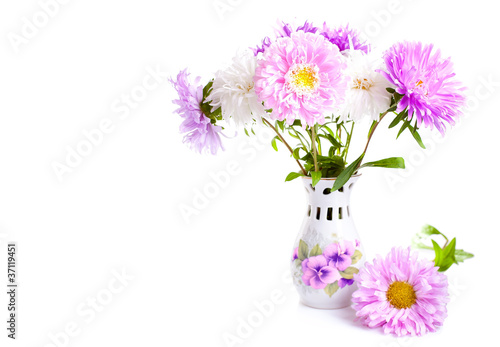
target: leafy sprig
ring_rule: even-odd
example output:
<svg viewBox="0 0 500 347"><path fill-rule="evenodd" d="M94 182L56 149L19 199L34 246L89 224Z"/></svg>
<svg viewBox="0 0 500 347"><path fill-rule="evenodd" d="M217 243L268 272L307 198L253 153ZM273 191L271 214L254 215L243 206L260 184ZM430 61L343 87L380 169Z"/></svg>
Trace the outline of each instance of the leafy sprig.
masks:
<svg viewBox="0 0 500 347"><path fill-rule="evenodd" d="M467 259L474 257L474 255L461 249L456 249L456 238L454 238L450 241L448 237L431 225L425 225L420 232L416 234L412 241L412 248L433 250L435 254L435 258L434 260L435 266L439 267L438 271L443 272L449 269L454 264L459 264L459 262L463 262ZM444 239L444 243L442 246L433 238L438 235ZM423 242L428 241L429 239L432 243L432 246Z"/></svg>

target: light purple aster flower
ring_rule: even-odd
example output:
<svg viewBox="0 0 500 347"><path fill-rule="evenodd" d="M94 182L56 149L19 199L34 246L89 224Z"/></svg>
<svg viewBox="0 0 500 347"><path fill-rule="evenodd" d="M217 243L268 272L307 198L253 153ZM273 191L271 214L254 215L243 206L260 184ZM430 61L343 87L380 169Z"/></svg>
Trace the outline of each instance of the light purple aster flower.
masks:
<svg viewBox="0 0 500 347"><path fill-rule="evenodd" d="M340 274L334 267L328 266L326 258L322 255L318 255L305 259L302 263L302 269L303 273L302 280L307 286L310 286L315 289L324 289L328 284L333 283L341 278Z"/></svg>
<svg viewBox="0 0 500 347"><path fill-rule="evenodd" d="M340 271L344 271L346 269L351 265L352 261L351 257L355 251L355 246L353 242L349 241L340 241L337 243L333 243L325 247L323 254L328 261L328 265L337 269Z"/></svg>
<svg viewBox="0 0 500 347"><path fill-rule="evenodd" d="M200 108L200 104L203 100L203 86L199 84L200 77L195 78L194 83L189 82L189 74L186 69L179 72L175 81L171 79L170 80L179 95L179 99L173 100L173 103L179 106L175 111L184 119L180 126L180 132L185 134L183 142L188 144L190 148L194 149L200 153L209 152L215 155L219 149L224 150L220 137L222 127L211 124L210 119L205 116Z"/></svg>
<svg viewBox="0 0 500 347"><path fill-rule="evenodd" d="M465 104L464 86L454 78L453 66L449 58L443 59L439 50L433 52L433 44L424 45L420 42L401 42L395 44L385 52L384 58L387 71L380 71L395 87L396 92L404 95L397 106L397 113L408 110L408 121L415 116L417 120L417 128L423 123L426 127L436 127L442 135L445 130L445 122L454 125L455 119L462 113L461 109Z"/></svg>
<svg viewBox="0 0 500 347"><path fill-rule="evenodd" d="M449 301L447 288L448 284L446 276L439 272L434 263L425 259L418 259L418 253L411 253L411 249L393 248L385 258L379 256L373 260L373 264L367 263L354 277L359 289L352 296L353 308L357 311L356 315L363 324L371 328L383 327L385 333L391 333L399 336L410 335L422 335L428 332L436 331L437 327L441 326L447 315L446 305Z"/></svg>
<svg viewBox="0 0 500 347"><path fill-rule="evenodd" d="M293 262L295 259L298 259L298 247L296 247L293 252L292 259Z"/></svg>
<svg viewBox="0 0 500 347"><path fill-rule="evenodd" d="M339 47L340 52L351 49L363 51L365 54L369 53L371 49L369 44L365 41L360 38L360 33L355 29L350 29L348 23L344 28L343 26L333 29L331 29L324 23L322 32L321 33L327 40ZM350 42L352 42L353 47L350 47Z"/></svg>
<svg viewBox="0 0 500 347"><path fill-rule="evenodd" d="M299 26L293 25L289 23L281 22L281 23L276 31L276 39L284 37L290 37L292 33L299 31L307 32L316 33L319 29L307 21L303 25ZM273 41L269 37L265 37L263 41L262 40L262 45L255 48L251 48L256 56L260 53L262 53L271 45Z"/></svg>

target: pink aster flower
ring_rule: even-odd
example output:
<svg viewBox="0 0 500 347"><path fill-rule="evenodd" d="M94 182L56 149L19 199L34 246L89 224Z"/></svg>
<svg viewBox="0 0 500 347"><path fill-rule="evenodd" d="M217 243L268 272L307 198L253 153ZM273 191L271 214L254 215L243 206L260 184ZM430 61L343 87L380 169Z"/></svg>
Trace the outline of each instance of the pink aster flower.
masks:
<svg viewBox="0 0 500 347"><path fill-rule="evenodd" d="M354 277L359 289L352 295L353 307L356 311L356 315L364 324L371 328L383 327L385 333L391 333L399 336L410 335L422 335L428 332L433 332L441 325L447 316L446 305L449 301L447 288L448 284L446 276L438 271L433 262L418 258L417 253L411 253L410 249L394 248L384 259L379 256L374 260L373 264L367 263Z"/></svg>
<svg viewBox="0 0 500 347"><path fill-rule="evenodd" d="M183 142L188 144L190 148L194 149L200 153L205 152L209 152L215 155L219 149L224 150L220 136L222 127L211 124L210 119L205 116L200 107L200 104L203 100L203 86L199 84L201 77L197 77L192 84L189 81L189 74L186 69L177 74L176 81L170 80L179 95L179 99L173 100L173 103L179 106L175 111L184 119L180 126L180 132L185 134Z"/></svg>
<svg viewBox="0 0 500 347"><path fill-rule="evenodd" d="M400 42L392 46L385 54L384 58L387 71L380 71L395 87L396 92L404 95L397 107L397 113L408 110L408 119L411 120L415 115L418 128L422 123L427 127L436 127L443 135L445 130L445 122L454 125L455 119L462 113L461 109L465 104L464 86L454 78L453 66L449 58L443 60L439 50L433 52L433 45L424 45L419 42Z"/></svg>
<svg viewBox="0 0 500 347"><path fill-rule="evenodd" d="M311 126L316 123L323 124L325 120L324 115L337 111L340 105L342 105L347 87L347 79L342 72L346 66L344 59L337 46L332 44L321 35L309 32L299 31L290 34L290 37L284 37L277 40L266 49L263 55L263 59L259 60L254 79L255 83L255 90L260 99L264 101L265 107L273 110L271 118L281 120L286 120L288 124L292 124L296 117Z"/></svg>
<svg viewBox="0 0 500 347"><path fill-rule="evenodd" d="M315 289L323 289L329 284L341 279L339 272L334 268L328 265L326 259L322 254L317 256L313 256L304 260L302 263L303 276L302 277L303 282L308 286L310 286Z"/></svg>

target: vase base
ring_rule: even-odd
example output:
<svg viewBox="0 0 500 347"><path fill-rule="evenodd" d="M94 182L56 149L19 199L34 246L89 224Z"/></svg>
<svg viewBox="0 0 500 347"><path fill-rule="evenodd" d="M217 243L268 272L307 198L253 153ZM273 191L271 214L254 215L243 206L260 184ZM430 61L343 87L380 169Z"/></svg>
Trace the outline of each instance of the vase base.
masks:
<svg viewBox="0 0 500 347"><path fill-rule="evenodd" d="M329 305L319 305L311 303L308 303L303 300L299 300L301 301L299 302L305 306L316 309L327 310L331 310L342 309L350 306L351 304L351 302L347 303L340 303Z"/></svg>

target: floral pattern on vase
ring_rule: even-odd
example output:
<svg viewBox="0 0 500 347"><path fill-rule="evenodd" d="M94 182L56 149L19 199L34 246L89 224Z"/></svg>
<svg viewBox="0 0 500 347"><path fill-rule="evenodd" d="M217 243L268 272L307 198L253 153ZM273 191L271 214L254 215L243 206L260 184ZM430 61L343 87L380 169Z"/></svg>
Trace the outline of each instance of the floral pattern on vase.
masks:
<svg viewBox="0 0 500 347"><path fill-rule="evenodd" d="M322 250L318 243L310 250L306 243L300 239L299 246L294 249L292 260L296 269L294 279L301 273L298 285L311 287L314 289L322 289L330 298L337 290L354 284L353 275L359 272L359 269L351 266L357 263L362 257L361 251L357 249L360 245L359 240L351 241L340 241L329 244Z"/></svg>

